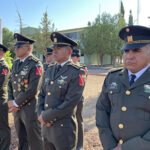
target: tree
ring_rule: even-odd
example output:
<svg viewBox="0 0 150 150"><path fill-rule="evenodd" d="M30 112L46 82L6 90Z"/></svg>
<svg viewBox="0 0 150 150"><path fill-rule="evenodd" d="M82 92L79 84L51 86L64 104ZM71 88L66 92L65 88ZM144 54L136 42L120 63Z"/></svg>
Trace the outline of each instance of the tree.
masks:
<svg viewBox="0 0 150 150"><path fill-rule="evenodd" d="M132 10L130 10L129 19L128 25L133 25L133 19Z"/></svg>
<svg viewBox="0 0 150 150"><path fill-rule="evenodd" d="M122 1L121 0L120 12L121 13L123 18L124 18L125 11L124 6Z"/></svg>
<svg viewBox="0 0 150 150"><path fill-rule="evenodd" d="M45 48L50 46L51 44L50 36L51 32L55 30L55 26L53 22L52 24L50 20L49 21L47 10L43 15L43 16L41 20L40 26L38 32L32 36L36 41L35 45L35 49L33 50L37 50L35 51L41 54L44 54L45 53L44 49L45 51Z"/></svg>
<svg viewBox="0 0 150 150"><path fill-rule="evenodd" d="M13 34L10 30L9 32L9 29L5 28L3 28L3 45L4 45L11 51L7 51L5 54L5 59L7 62L10 68L12 68L12 56L15 56L13 49L14 49L13 46Z"/></svg>

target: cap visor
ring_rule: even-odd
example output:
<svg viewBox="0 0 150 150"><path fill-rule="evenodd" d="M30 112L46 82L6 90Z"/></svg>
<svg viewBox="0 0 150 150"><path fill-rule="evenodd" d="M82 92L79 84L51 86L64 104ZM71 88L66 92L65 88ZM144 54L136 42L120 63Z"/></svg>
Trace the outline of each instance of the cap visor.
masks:
<svg viewBox="0 0 150 150"><path fill-rule="evenodd" d="M121 50L127 50L140 48L145 46L150 43L137 43L135 44L127 44L122 47Z"/></svg>

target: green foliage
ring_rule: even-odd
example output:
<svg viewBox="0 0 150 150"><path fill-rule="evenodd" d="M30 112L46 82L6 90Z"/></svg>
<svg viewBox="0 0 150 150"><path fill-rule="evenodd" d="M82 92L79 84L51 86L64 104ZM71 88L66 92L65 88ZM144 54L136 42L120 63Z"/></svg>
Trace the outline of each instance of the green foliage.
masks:
<svg viewBox="0 0 150 150"><path fill-rule="evenodd" d="M11 49L11 57L13 57L14 59L15 55L13 49L14 49L13 46L14 42L13 41L13 32L9 31L9 29L5 28L3 28L3 45L5 45L10 51Z"/></svg>
<svg viewBox="0 0 150 150"><path fill-rule="evenodd" d="M128 25L133 25L133 19L132 10L130 10L129 19Z"/></svg>
<svg viewBox="0 0 150 150"><path fill-rule="evenodd" d="M5 54L5 59L8 64L11 70L12 66L12 60L13 58L11 56L11 52L9 51L8 50Z"/></svg>
<svg viewBox="0 0 150 150"><path fill-rule="evenodd" d="M121 5L120 12L123 18L124 18L125 11L124 6L122 1L121 0Z"/></svg>
<svg viewBox="0 0 150 150"><path fill-rule="evenodd" d="M103 65L102 64L103 56L106 54L111 55L113 59L113 57L120 56L122 55L122 51L119 49L122 47L123 41L119 38L118 33L122 27L123 27L126 25L123 17L121 14L117 14L113 16L107 13L103 13L100 17L99 14L93 23L88 23L88 28L81 33L80 49L81 49L83 53L85 53L89 58L87 59L90 59L90 57L93 53L97 54L97 57L99 61L99 64Z"/></svg>
<svg viewBox="0 0 150 150"><path fill-rule="evenodd" d="M50 36L51 32L54 31L55 27L53 22L52 24L50 20L49 20L47 12L46 11L43 15L42 19L41 20L41 26L39 26L39 28L37 32L33 35L32 34L32 38L36 40L35 44L34 45L34 53L35 51L40 54L44 54L46 52L44 51L46 47L50 47L51 43Z"/></svg>

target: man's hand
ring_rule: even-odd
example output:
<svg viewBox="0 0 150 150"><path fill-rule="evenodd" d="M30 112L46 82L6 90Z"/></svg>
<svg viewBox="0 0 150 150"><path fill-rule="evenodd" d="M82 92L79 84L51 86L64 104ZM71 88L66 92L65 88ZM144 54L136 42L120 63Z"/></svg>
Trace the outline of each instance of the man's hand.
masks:
<svg viewBox="0 0 150 150"><path fill-rule="evenodd" d="M111 150L122 150L121 145L122 144L118 144L117 147L116 147L113 149Z"/></svg>
<svg viewBox="0 0 150 150"><path fill-rule="evenodd" d="M16 107L13 102L13 100L9 101L8 100L8 104L9 112L17 112L19 109L19 107Z"/></svg>
<svg viewBox="0 0 150 150"><path fill-rule="evenodd" d="M44 126L49 127L53 124L53 122L47 123L45 123L42 117L42 116L41 114L38 118L39 122Z"/></svg>
<svg viewBox="0 0 150 150"><path fill-rule="evenodd" d="M46 124L43 119L41 114L38 118L39 121L43 126L46 125Z"/></svg>

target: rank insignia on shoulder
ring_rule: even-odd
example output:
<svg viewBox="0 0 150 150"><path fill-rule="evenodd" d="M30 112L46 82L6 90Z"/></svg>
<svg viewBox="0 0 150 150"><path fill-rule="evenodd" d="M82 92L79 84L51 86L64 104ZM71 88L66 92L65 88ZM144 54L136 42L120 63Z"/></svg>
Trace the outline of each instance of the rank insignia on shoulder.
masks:
<svg viewBox="0 0 150 150"><path fill-rule="evenodd" d="M79 84L80 86L84 86L85 80L85 75L83 74L79 74Z"/></svg>
<svg viewBox="0 0 150 150"><path fill-rule="evenodd" d="M36 74L37 76L41 76L42 72L42 68L41 65L37 64L36 67Z"/></svg>
<svg viewBox="0 0 150 150"><path fill-rule="evenodd" d="M7 69L4 68L2 71L3 76L4 75L7 75Z"/></svg>
<svg viewBox="0 0 150 150"><path fill-rule="evenodd" d="M145 83L144 88L144 92L146 93L150 93L150 85L146 85Z"/></svg>

